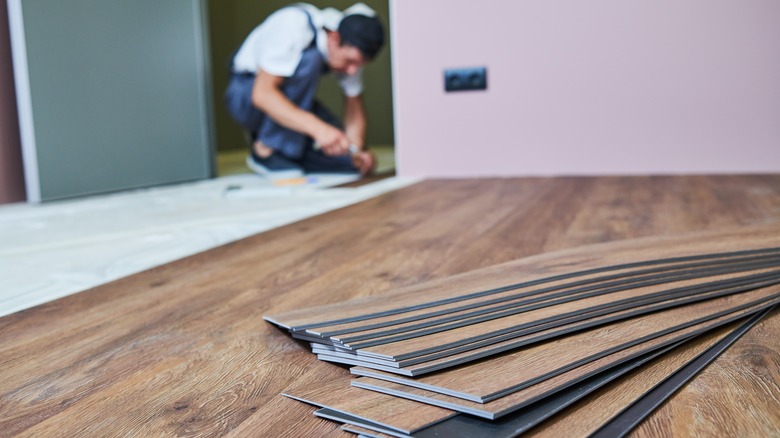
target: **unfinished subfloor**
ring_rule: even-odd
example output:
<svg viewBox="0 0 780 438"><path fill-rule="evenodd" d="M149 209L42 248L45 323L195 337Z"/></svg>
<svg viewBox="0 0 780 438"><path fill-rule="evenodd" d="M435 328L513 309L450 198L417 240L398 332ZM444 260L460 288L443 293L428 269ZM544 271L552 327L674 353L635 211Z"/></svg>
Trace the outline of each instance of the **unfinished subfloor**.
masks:
<svg viewBox="0 0 780 438"><path fill-rule="evenodd" d="M333 187L354 180L352 176L318 175L316 184L275 186L270 181L249 172L244 163L246 154L244 150L219 154L217 179L46 203L39 205L17 204L0 206L0 275L3 285L0 289L0 316L5 315L84 290L245 237L364 200L413 183L412 179L389 178L358 187L342 188ZM378 172L385 172L394 168L392 147L377 148Z"/></svg>

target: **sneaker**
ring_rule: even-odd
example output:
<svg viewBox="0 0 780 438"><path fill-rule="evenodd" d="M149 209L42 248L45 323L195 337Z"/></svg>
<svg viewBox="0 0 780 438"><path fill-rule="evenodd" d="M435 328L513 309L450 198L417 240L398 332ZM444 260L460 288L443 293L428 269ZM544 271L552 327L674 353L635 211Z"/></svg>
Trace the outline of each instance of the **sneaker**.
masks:
<svg viewBox="0 0 780 438"><path fill-rule="evenodd" d="M252 152L247 157L246 162L248 167L254 172L272 179L283 179L303 177L304 173L301 167L284 157L273 154L267 158L262 158Z"/></svg>

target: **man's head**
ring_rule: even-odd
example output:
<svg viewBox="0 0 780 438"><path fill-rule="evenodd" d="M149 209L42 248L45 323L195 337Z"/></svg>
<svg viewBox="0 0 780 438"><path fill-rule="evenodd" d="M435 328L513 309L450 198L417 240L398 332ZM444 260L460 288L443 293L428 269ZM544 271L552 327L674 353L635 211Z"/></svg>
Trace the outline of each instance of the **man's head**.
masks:
<svg viewBox="0 0 780 438"><path fill-rule="evenodd" d="M384 44L384 28L376 16L371 16L358 13L346 15L341 21L336 32L328 32L329 65L332 70L354 75L366 62L373 60Z"/></svg>

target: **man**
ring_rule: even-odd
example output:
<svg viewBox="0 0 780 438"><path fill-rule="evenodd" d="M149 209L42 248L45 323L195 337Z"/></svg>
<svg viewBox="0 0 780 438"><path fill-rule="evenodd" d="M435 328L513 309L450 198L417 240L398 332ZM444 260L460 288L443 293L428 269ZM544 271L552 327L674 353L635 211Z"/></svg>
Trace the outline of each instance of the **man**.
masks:
<svg viewBox="0 0 780 438"><path fill-rule="evenodd" d="M373 59L384 44L384 30L374 11L361 2L341 12L331 8L320 10L308 4L298 4L278 10L251 32L233 58L231 79L225 96L228 109L235 120L250 132L253 144L247 163L252 170L273 178L290 178L302 176L304 172L360 172L364 174L373 170L375 164L374 155L365 150L366 117L362 100L362 71L365 64ZM329 72L336 74L345 96L344 126L314 98L321 75Z"/></svg>

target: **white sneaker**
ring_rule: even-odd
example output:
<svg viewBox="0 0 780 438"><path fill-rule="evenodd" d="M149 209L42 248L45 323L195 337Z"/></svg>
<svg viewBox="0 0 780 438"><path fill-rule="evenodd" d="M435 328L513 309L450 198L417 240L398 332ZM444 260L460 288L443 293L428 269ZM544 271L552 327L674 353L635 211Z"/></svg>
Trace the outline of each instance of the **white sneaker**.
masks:
<svg viewBox="0 0 780 438"><path fill-rule="evenodd" d="M246 160L247 166L254 172L273 180L282 179L286 179L303 177L304 173L301 167L287 159L273 154L265 159L249 154Z"/></svg>

